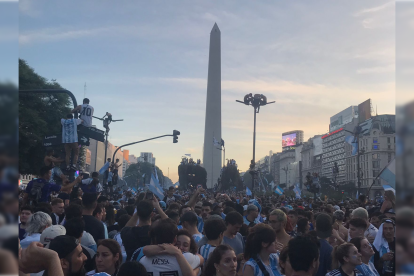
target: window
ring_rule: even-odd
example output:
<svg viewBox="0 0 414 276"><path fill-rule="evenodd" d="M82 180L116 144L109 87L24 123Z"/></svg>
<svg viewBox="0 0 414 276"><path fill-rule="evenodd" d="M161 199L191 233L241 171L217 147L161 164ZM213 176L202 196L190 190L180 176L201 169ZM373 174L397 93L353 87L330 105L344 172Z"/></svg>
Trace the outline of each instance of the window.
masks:
<svg viewBox="0 0 414 276"><path fill-rule="evenodd" d="M375 150L379 150L379 146L377 145L372 145L372 149Z"/></svg>
<svg viewBox="0 0 414 276"><path fill-rule="evenodd" d="M391 149L391 145L388 145L388 149Z"/></svg>
<svg viewBox="0 0 414 276"><path fill-rule="evenodd" d="M376 154L372 154L372 159L379 159L379 154L375 153Z"/></svg>
<svg viewBox="0 0 414 276"><path fill-rule="evenodd" d="M391 143L391 141L390 137L387 137L387 143Z"/></svg>
<svg viewBox="0 0 414 276"><path fill-rule="evenodd" d="M376 177L379 173L379 171L377 170L373 170L373 177Z"/></svg>
<svg viewBox="0 0 414 276"><path fill-rule="evenodd" d="M372 164L373 168L379 168L379 161L372 161Z"/></svg>
<svg viewBox="0 0 414 276"><path fill-rule="evenodd" d="M374 144L378 143L378 138L376 137L373 138L373 142Z"/></svg>

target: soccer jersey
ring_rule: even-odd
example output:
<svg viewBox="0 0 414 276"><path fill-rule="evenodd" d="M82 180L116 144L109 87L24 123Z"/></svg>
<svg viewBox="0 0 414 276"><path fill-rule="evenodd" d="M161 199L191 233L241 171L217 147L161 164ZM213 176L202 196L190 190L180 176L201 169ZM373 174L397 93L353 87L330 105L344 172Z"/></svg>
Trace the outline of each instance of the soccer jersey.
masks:
<svg viewBox="0 0 414 276"><path fill-rule="evenodd" d="M81 124L82 120L80 119L61 119L62 129L62 143L77 143L78 141L77 129L77 125Z"/></svg>
<svg viewBox="0 0 414 276"><path fill-rule="evenodd" d="M81 110L80 113L80 117L83 121L83 123L82 124L87 127L91 127L92 125L92 117L94 112L94 108L91 106L87 104L82 104Z"/></svg>
<svg viewBox="0 0 414 276"><path fill-rule="evenodd" d="M145 256L141 258L139 262L144 265L147 271L148 275L159 276L167 275L170 276L183 276L181 269L175 257L170 255L158 255L150 257ZM197 268L200 264L200 259L198 256L191 253L182 253L192 268L193 269Z"/></svg>
<svg viewBox="0 0 414 276"><path fill-rule="evenodd" d="M216 247L209 244L207 244L200 247L198 252L204 259L206 263L210 255L215 249Z"/></svg>

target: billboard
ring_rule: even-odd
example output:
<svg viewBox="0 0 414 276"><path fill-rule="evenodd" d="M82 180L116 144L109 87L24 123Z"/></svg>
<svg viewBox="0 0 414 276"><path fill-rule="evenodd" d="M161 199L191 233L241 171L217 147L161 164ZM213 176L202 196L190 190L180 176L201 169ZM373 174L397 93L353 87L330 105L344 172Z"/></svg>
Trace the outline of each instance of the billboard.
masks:
<svg viewBox="0 0 414 276"><path fill-rule="evenodd" d="M371 103L370 99L367 100L358 105L358 113L359 123L361 123L371 118Z"/></svg>
<svg viewBox="0 0 414 276"><path fill-rule="evenodd" d="M330 120L329 131L331 132L336 130L340 128L344 125L350 123L358 114L358 107L356 106L350 106L344 110L331 117L330 116Z"/></svg>
<svg viewBox="0 0 414 276"><path fill-rule="evenodd" d="M296 133L290 133L292 134L282 135L282 147L295 146L296 144Z"/></svg>

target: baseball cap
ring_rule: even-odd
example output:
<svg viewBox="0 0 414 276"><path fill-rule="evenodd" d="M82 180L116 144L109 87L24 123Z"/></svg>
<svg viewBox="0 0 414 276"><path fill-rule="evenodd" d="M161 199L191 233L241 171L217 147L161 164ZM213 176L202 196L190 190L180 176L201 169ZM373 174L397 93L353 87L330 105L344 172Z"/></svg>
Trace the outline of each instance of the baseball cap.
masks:
<svg viewBox="0 0 414 276"><path fill-rule="evenodd" d="M60 259L67 257L80 243L79 240L71 236L63 235L59 236L58 236L51 241L48 248L54 251L57 252Z"/></svg>
<svg viewBox="0 0 414 276"><path fill-rule="evenodd" d="M49 248L49 246L50 242L58 236L64 235L66 234L66 230L64 226L60 225L52 225L44 230L41 235L40 238L40 243L42 243L43 244L45 248Z"/></svg>
<svg viewBox="0 0 414 276"><path fill-rule="evenodd" d="M324 239L330 237L332 234L332 222L331 217L327 214L322 213L318 215L316 219L316 228L317 236L320 238Z"/></svg>

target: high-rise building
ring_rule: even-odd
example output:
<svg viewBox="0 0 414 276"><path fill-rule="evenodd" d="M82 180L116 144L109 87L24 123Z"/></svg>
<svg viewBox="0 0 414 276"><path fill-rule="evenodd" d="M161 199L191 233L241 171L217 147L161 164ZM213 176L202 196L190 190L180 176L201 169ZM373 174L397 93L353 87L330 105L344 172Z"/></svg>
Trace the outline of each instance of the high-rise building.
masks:
<svg viewBox="0 0 414 276"><path fill-rule="evenodd" d="M136 157L136 156L132 154L133 155L129 155L128 159L131 164L134 164L138 162L138 158L140 157Z"/></svg>
<svg viewBox="0 0 414 276"><path fill-rule="evenodd" d="M389 164L395 157L395 115L377 115L360 124L361 130L359 141L361 180L361 194L367 194L369 187L373 184L368 197L372 198L383 193L383 189L381 185L390 184L379 178L373 183L374 180L381 170ZM345 158L346 162L345 171L345 181L348 183L354 183L357 188L358 183L357 176L357 163L358 150L350 143L345 143Z"/></svg>
<svg viewBox="0 0 414 276"><path fill-rule="evenodd" d="M270 160L270 172L273 177L275 186L279 185L280 183L280 159L281 153L279 152L274 154L273 154Z"/></svg>
<svg viewBox="0 0 414 276"><path fill-rule="evenodd" d="M302 171L302 183L306 183L306 177L307 173L312 173L310 174L316 173L321 174L322 166L322 135L316 135L315 137L309 138L307 142L303 143L303 146L301 151Z"/></svg>
<svg viewBox="0 0 414 276"><path fill-rule="evenodd" d="M208 188L213 188L220 176L220 172L222 165L221 156L222 152L214 142L214 141L221 142L221 60L221 34L217 24L214 24L210 34L209 60L208 69L207 92L204 142L203 153L203 165L207 172L207 182L206 184Z"/></svg>
<svg viewBox="0 0 414 276"><path fill-rule="evenodd" d="M156 158L155 160L155 158L151 152L141 152L140 155L137 160L139 162L147 162L153 164L151 165L155 165Z"/></svg>

